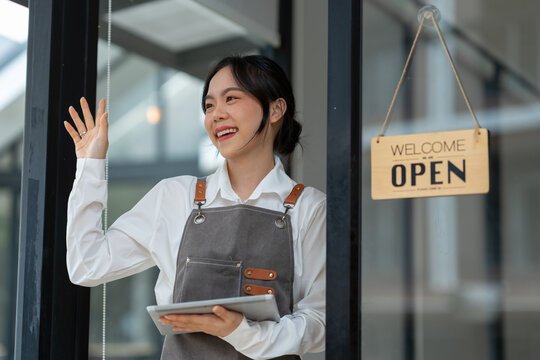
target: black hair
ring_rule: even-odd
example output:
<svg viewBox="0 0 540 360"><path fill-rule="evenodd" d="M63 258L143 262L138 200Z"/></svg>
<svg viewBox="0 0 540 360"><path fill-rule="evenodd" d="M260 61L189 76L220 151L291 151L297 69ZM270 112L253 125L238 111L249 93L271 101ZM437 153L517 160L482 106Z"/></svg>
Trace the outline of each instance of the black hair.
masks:
<svg viewBox="0 0 540 360"><path fill-rule="evenodd" d="M263 115L257 134L261 133L267 124L268 120L270 102L283 98L287 105L285 113L280 127L274 141L274 152L286 156L291 154L299 142L300 134L302 130L302 126L295 118L295 102L292 87L285 73L277 63L267 57L259 55L251 55L247 56L231 56L223 59L209 72L205 82L202 97L202 111L206 113L205 100L209 87L210 82L217 72L229 65L233 76L238 85L257 99L260 103L262 107Z"/></svg>

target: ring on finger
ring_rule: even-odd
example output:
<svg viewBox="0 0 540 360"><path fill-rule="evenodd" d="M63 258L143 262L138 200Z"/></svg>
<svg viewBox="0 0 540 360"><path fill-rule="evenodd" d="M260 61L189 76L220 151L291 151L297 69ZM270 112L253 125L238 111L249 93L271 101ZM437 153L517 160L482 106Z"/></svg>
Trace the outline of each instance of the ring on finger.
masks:
<svg viewBox="0 0 540 360"><path fill-rule="evenodd" d="M87 131L84 131L78 134L81 136L81 137L87 133Z"/></svg>

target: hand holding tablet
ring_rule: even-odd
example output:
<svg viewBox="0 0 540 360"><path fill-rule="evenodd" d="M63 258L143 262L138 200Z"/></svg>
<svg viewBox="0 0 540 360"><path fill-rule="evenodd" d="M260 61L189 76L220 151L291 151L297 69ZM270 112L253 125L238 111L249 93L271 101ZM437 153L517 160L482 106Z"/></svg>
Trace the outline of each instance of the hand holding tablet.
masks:
<svg viewBox="0 0 540 360"><path fill-rule="evenodd" d="M148 306L147 309L156 326L162 335L172 335L186 333L179 331L174 331L172 326L165 325L160 322L160 317L170 314L203 314L212 313L213 306L221 305L227 309L241 313L248 319L258 321L269 320L279 322L280 318L275 299L273 295L260 295L256 296L247 296L188 302L172 304Z"/></svg>

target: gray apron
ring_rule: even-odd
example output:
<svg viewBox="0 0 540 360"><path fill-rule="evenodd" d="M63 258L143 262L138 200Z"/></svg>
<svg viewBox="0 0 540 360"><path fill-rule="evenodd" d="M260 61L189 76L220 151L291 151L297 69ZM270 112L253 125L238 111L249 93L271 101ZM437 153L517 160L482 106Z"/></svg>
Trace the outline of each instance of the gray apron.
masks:
<svg viewBox="0 0 540 360"><path fill-rule="evenodd" d="M302 184L296 185L284 204L284 213L242 204L225 207L201 209L205 202L205 180L198 180L196 187L195 205L199 207L192 212L186 223L178 253L176 278L173 293L173 303L201 300L274 293L280 316L292 314L293 300L292 294L294 273L294 265L292 231L290 217L287 213L294 205L303 188ZM250 359L235 350L233 346L218 337L202 333L191 333L166 336L161 356L162 360L190 359L207 360ZM277 359L299 359L299 355L285 355Z"/></svg>

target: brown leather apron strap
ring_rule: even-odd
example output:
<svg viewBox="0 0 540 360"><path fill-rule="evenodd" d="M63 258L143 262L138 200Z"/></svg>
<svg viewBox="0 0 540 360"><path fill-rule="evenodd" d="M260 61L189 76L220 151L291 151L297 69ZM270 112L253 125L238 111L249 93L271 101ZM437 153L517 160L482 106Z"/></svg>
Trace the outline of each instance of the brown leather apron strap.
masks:
<svg viewBox="0 0 540 360"><path fill-rule="evenodd" d="M285 205L286 204L290 205L290 207L294 207L299 196L300 196L304 189L304 185L302 184L296 184L293 189L289 195L286 199L284 203L285 206L287 207L287 205Z"/></svg>
<svg viewBox="0 0 540 360"><path fill-rule="evenodd" d="M206 201L206 180L204 179L198 179L195 190L195 196L194 201L195 205L199 205L199 203L204 204Z"/></svg>
<svg viewBox="0 0 540 360"><path fill-rule="evenodd" d="M206 203L206 178L199 178L196 184L195 191L194 205L198 207L198 213L194 220L195 224L199 225L203 223L206 219L205 215L201 213L201 206Z"/></svg>
<svg viewBox="0 0 540 360"><path fill-rule="evenodd" d="M288 211L294 207L299 197L304 189L304 184L296 184L291 192L282 205L286 208L281 218L275 219L275 226L281 229L284 229L286 225L286 218Z"/></svg>

